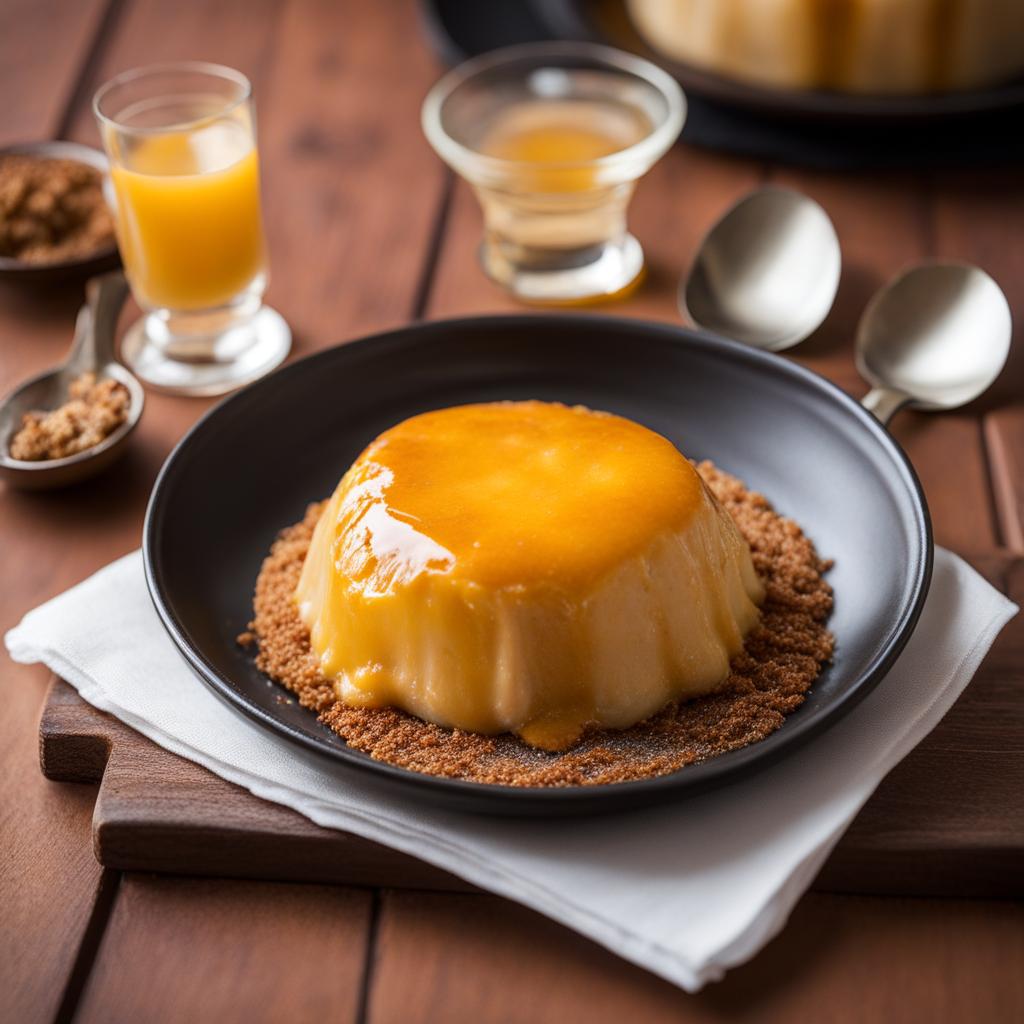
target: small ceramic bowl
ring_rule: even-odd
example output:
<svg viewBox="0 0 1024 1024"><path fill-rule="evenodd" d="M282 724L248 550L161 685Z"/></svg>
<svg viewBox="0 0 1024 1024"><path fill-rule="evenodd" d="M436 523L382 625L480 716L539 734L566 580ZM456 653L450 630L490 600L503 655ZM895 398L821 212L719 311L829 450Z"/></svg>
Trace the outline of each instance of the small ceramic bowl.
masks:
<svg viewBox="0 0 1024 1024"><path fill-rule="evenodd" d="M116 243L112 242L89 254L78 258L46 263L30 263L15 258L0 256L0 279L37 283L86 278L120 266L120 258ZM94 167L104 175L105 185L109 167L105 154L84 144L64 141L49 141L8 146L0 149L0 158L11 155L19 155L71 160Z"/></svg>

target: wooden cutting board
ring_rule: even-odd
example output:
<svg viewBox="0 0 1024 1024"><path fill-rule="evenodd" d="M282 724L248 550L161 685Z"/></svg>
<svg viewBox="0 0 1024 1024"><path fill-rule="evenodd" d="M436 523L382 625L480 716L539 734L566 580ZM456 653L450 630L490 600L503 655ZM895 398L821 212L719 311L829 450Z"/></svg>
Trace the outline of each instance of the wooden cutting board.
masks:
<svg viewBox="0 0 1024 1024"><path fill-rule="evenodd" d="M406 888L455 890L471 888L448 873L354 835L320 828L289 809L261 800L192 763L167 752L113 718L89 706L63 680L53 680L40 723L40 750L43 773L54 781L99 783L93 819L94 848L100 863L111 868L184 874L327 882ZM850 892L984 897L1024 895L1024 702L1018 696L1024 681L1024 620L1021 616L1007 627L964 695L942 723L883 782L836 847L814 885L819 889ZM985 575L1019 603L1024 602L1024 559L997 555L969 559Z"/></svg>

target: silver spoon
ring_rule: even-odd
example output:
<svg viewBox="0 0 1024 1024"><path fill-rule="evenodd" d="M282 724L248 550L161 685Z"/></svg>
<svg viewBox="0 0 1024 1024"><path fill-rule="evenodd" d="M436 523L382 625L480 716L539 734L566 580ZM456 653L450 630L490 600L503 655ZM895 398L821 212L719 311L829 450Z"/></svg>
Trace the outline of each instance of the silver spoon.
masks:
<svg viewBox="0 0 1024 1024"><path fill-rule="evenodd" d="M831 308L838 285L841 261L838 238L824 210L810 199L790 190L768 187L746 195L721 218L704 239L690 272L680 288L680 307L696 326L775 352L803 340L819 326ZM874 387L862 403L884 423L904 404L931 410L954 408L975 399L993 383L1006 361L1013 332L1008 302L997 284L980 269L962 264L926 264L905 272L873 297L859 322L855 355L859 372Z"/></svg>
<svg viewBox="0 0 1024 1024"><path fill-rule="evenodd" d="M832 223L820 205L797 192L769 185L745 196L726 212L703 239L693 264L679 291L680 310L698 327L769 351L780 351L803 341L823 322L831 308L838 288L841 268L840 244Z"/></svg>
<svg viewBox="0 0 1024 1024"><path fill-rule="evenodd" d="M856 337L856 364L859 373L873 386L861 403L885 424L904 404L926 410L949 410L965 404L980 396L997 378L1008 357L1012 334L1012 319L1007 299L995 281L981 269L966 264L934 263L910 268L873 296L860 320Z"/></svg>
<svg viewBox="0 0 1024 1024"><path fill-rule="evenodd" d="M87 304L79 312L72 348L64 364L24 383L0 402L0 477L10 486L22 489L44 489L64 486L87 478L107 467L125 450L125 442L141 416L144 404L144 392L138 380L115 359L114 344L117 319L127 293L127 285L123 273L115 271L89 281L86 288ZM39 461L25 461L12 458L9 449L11 437L21 426L23 414L33 410L53 410L68 401L70 383L80 375L92 371L99 378L112 377L129 390L130 402L127 420L99 444L67 458Z"/></svg>

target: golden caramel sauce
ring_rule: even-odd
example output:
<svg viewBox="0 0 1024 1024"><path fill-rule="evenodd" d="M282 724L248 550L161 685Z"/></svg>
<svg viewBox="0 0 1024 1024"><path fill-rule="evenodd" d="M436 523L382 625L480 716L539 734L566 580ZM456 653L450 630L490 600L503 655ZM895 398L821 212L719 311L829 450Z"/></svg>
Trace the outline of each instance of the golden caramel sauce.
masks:
<svg viewBox="0 0 1024 1024"><path fill-rule="evenodd" d="M566 114L566 120L529 127L507 129L493 136L484 147L485 154L503 159L536 163L548 163L585 162L606 156L624 148L615 138L598 129L576 126Z"/></svg>
<svg viewBox="0 0 1024 1024"><path fill-rule="evenodd" d="M493 587L528 586L555 579L564 587L585 587L625 557L638 553L654 532L684 527L701 497L702 485L697 473L668 440L625 418L547 403L527 402L469 405L419 415L384 433L361 455L353 470L338 512L351 538L355 522L372 523L357 535L364 546L360 554L346 549L346 556L359 559L359 579L377 593L426 571L442 570L450 576ZM413 530L426 541L421 544L391 542ZM385 541L377 534L385 517L391 520Z"/></svg>
<svg viewBox="0 0 1024 1024"><path fill-rule="evenodd" d="M679 694L704 692L720 683L756 616L761 593L745 542L691 465L667 439L625 418L541 401L460 406L416 416L385 432L362 453L341 481L318 522L296 595L323 673L334 682L339 699L357 706L398 706L429 720L478 732L515 731L535 746L558 750L572 742L588 721L619 727L639 721Z"/></svg>
<svg viewBox="0 0 1024 1024"><path fill-rule="evenodd" d="M567 100L551 99L512 103L498 112L480 140L477 149L484 155L520 164L520 187L547 192L570 192L588 190L597 183L599 177L592 163L634 145L650 133L651 123L637 108L613 101Z"/></svg>

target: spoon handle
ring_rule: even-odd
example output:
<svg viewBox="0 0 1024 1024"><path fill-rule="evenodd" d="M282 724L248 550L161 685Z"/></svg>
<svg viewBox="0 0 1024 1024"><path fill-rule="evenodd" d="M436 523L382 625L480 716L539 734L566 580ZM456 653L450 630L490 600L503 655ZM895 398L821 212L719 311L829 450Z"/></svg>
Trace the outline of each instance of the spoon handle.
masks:
<svg viewBox="0 0 1024 1024"><path fill-rule="evenodd" d="M121 271L114 271L89 280L86 287L87 306L80 313L74 350L69 359L68 364L76 374L97 369L115 361L115 338L117 321L128 291L127 280Z"/></svg>
<svg viewBox="0 0 1024 1024"><path fill-rule="evenodd" d="M911 396L896 389L883 387L874 387L861 401L862 406L875 415L883 425L887 425L896 412L911 401Z"/></svg>

